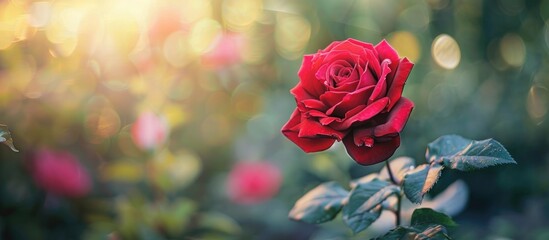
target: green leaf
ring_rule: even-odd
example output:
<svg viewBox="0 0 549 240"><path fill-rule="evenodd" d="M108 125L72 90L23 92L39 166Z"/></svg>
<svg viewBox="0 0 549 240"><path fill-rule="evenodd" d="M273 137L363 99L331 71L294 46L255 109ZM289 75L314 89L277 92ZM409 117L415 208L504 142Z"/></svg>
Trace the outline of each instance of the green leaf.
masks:
<svg viewBox="0 0 549 240"><path fill-rule="evenodd" d="M289 218L294 220L317 224L332 220L342 209L344 202L348 195L348 191L335 182L328 182L320 185L310 191L298 200L289 213Z"/></svg>
<svg viewBox="0 0 549 240"><path fill-rule="evenodd" d="M409 157L398 157L388 162L388 164L390 164L391 169L396 179L397 183L400 183L407 172L413 169L415 165L415 160ZM379 178L385 180L391 181L386 164L381 170L379 174Z"/></svg>
<svg viewBox="0 0 549 240"><path fill-rule="evenodd" d="M452 239L447 234L447 228L457 227L457 225L449 216L435 211L429 208L419 208L412 213L411 226L399 226L381 237L376 238L382 240L407 239Z"/></svg>
<svg viewBox="0 0 549 240"><path fill-rule="evenodd" d="M426 229L416 235L416 238L421 239L453 239L448 236L447 231L445 227L441 225L429 225Z"/></svg>
<svg viewBox="0 0 549 240"><path fill-rule="evenodd" d="M414 211L412 215L411 222L412 227L413 226L420 225L427 225L436 224L441 225L445 227L456 227L457 225L450 217L442 213L441 213L429 208L419 208L415 210Z"/></svg>
<svg viewBox="0 0 549 240"><path fill-rule="evenodd" d="M375 173L370 173L372 174L369 174L360 178L351 180L350 183L350 187L354 189L357 185L365 183L370 182L375 179L380 179L379 174Z"/></svg>
<svg viewBox="0 0 549 240"><path fill-rule="evenodd" d="M207 229L208 232L212 232L221 233L225 235L235 236L242 232L242 229L238 222L231 217L227 215L217 212L210 211L210 212L201 213L200 220L196 223L199 228Z"/></svg>
<svg viewBox="0 0 549 240"><path fill-rule="evenodd" d="M391 240L400 239L404 240L411 239L419 239L423 240L430 239L451 239L447 234L445 227L440 225L431 225L427 226L416 226L412 227L406 226L400 226L390 231L386 234L381 237L375 239L382 240Z"/></svg>
<svg viewBox="0 0 549 240"><path fill-rule="evenodd" d="M378 179L373 179L372 181L359 183L356 186L350 193L348 203L343 208L343 221L356 233L357 233L365 229L375 221L379 216L381 212L381 203L391 195L394 194L398 194L400 191L399 187L388 182Z"/></svg>
<svg viewBox="0 0 549 240"><path fill-rule="evenodd" d="M8 146L11 150L15 152L19 152L14 146L12 138L8 128L6 125L0 124L0 143L3 143Z"/></svg>
<svg viewBox="0 0 549 240"><path fill-rule="evenodd" d="M358 212L351 213L347 215L346 216L344 212L343 218L344 222L352 229L354 233L357 233L362 231L372 224L374 222L380 217L382 208L379 204L377 207L368 211Z"/></svg>
<svg viewBox="0 0 549 240"><path fill-rule="evenodd" d="M403 190L407 198L414 203L421 203L424 196L433 186L438 180L440 176L443 169L443 166L436 162L434 162L430 165L424 164L419 166L413 170L409 171L404 177L403 186Z"/></svg>
<svg viewBox="0 0 549 240"><path fill-rule="evenodd" d="M489 139L478 141L466 139L460 136L454 135L446 135L439 138L428 145L426 156L429 162L441 162L446 167L463 171L467 171L503 164L516 163L504 147L498 142L492 139Z"/></svg>
<svg viewBox="0 0 549 240"><path fill-rule="evenodd" d="M402 239L406 239L407 234L411 233L415 233L418 231L416 231L410 227L399 226L396 228L391 230L384 235L375 239L380 240L389 240Z"/></svg>
<svg viewBox="0 0 549 240"><path fill-rule="evenodd" d="M437 158L441 157L454 155L463 149L467 147L467 145L471 143L471 140L462 137L458 135L445 135L438 138L434 141L428 144L426 155L427 160L430 162L437 160Z"/></svg>
<svg viewBox="0 0 549 240"><path fill-rule="evenodd" d="M371 182L359 183L351 192L349 196L349 202L345 208L344 212L349 210L356 211L367 211L372 209L376 206L382 203L387 197L400 191L399 187L390 183L389 182L377 179L373 179Z"/></svg>

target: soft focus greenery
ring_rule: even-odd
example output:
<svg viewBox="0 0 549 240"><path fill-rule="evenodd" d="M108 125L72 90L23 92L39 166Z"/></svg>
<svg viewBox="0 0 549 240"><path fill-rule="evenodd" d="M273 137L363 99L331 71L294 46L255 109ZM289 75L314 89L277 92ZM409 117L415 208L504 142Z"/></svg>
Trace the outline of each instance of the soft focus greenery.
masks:
<svg viewBox="0 0 549 240"><path fill-rule="evenodd" d="M324 48L332 41L352 38L373 43L386 39L404 56L416 63L403 94L417 105L402 135L402 145L395 155L423 159L426 144L442 135L455 133L470 139L494 138L503 144L519 164L512 167L504 166L470 173L454 172L442 177L430 193L435 195L458 178L464 179L470 190L467 208L453 219L460 224L455 234L458 239L510 238L517 239L545 239L549 237L549 176L549 126L546 121L549 105L549 0L426 0L422 1L326 0L279 1L273 0L184 0L52 1L2 0L0 6L0 123L8 126L19 154L0 144L0 239L156 239L188 237L202 239L340 239L374 237L384 232L366 231L354 236L340 221L319 225L311 225L290 221L287 216L295 201L307 191L326 181L345 183L381 169L383 164L366 167L356 165L339 145L324 153L304 154L278 132L296 105L288 91L296 84L302 55ZM41 148L67 151L77 156L93 177L93 191L83 198L54 197L37 187L27 167L30 153ZM244 160L267 161L280 167L283 177L282 187L274 198L251 206L232 202L227 194L226 179L234 163ZM141 113L149 110L166 118L170 131L167 142L153 151L140 150L131 139L131 127ZM217 37L228 32L237 36L235 56L215 58ZM214 54L214 63L209 62L209 54Z"/></svg>

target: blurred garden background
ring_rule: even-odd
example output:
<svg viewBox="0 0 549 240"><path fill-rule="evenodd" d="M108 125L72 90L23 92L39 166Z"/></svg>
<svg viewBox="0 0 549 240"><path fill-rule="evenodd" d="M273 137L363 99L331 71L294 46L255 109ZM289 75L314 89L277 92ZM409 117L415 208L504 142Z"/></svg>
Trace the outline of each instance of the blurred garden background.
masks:
<svg viewBox="0 0 549 240"><path fill-rule="evenodd" d="M290 90L298 81L297 75L302 56L326 47L332 41L353 38L375 44L385 38L402 55L416 63L402 95L414 101L416 106L403 133L401 146L393 157L408 156L422 164L427 143L444 134L455 133L471 139L495 138L506 147L519 165L497 167L475 172L451 172L443 177L430 194L442 194L434 204L455 206L452 213L460 226L454 233L457 239L549 239L549 125L546 120L549 105L549 0L435 0L413 1L383 0L178 0L54 1L0 0L0 123L9 126L18 153L4 146L0 150L0 239L360 239L374 237L392 227L390 223L353 236L340 220L317 226L290 221L286 216L296 200L319 183L332 180L344 183L380 169L384 165L358 166L339 144L324 153L305 154L278 132L296 106ZM464 181L450 188L454 193L442 191L459 178Z"/></svg>

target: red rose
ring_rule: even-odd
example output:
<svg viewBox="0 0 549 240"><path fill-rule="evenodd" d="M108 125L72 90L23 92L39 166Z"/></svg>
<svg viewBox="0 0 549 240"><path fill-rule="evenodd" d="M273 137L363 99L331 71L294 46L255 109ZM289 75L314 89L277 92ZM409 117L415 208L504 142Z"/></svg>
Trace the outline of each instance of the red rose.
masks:
<svg viewBox="0 0 549 240"><path fill-rule="evenodd" d="M289 120L282 128L282 133L293 142L306 152L315 152L328 149L336 141L342 141L349 155L359 164L368 165L379 163L389 158L400 145L400 133L405 125L414 105L412 101L401 96L405 83L413 65L407 58L400 58L394 49L384 40L375 46L353 39L342 41L334 42L325 49L313 54L304 56L301 68L298 73L300 81L290 92L295 96L297 106Z"/></svg>
<svg viewBox="0 0 549 240"><path fill-rule="evenodd" d="M261 162L241 161L235 165L228 176L227 185L227 193L233 202L241 204L256 204L271 199L279 190L282 180L282 176L279 168L276 166L268 162Z"/></svg>
<svg viewBox="0 0 549 240"><path fill-rule="evenodd" d="M31 159L30 169L32 173L34 180L38 186L55 195L67 197L82 197L91 191L92 183L90 176L84 167L79 162L75 156L68 152L59 152L43 149L34 153Z"/></svg>

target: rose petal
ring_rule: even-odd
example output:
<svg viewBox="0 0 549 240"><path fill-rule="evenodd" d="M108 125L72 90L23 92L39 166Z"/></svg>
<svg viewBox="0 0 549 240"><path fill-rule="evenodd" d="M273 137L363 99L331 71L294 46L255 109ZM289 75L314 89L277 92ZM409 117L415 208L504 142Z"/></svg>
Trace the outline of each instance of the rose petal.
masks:
<svg viewBox="0 0 549 240"><path fill-rule="evenodd" d="M356 90L366 87L375 85L376 83L376 81L374 77L368 67L369 63L368 62L360 77L360 80Z"/></svg>
<svg viewBox="0 0 549 240"><path fill-rule="evenodd" d="M374 89L374 85L369 87L360 89L354 92L347 94L341 101L330 108L326 112L327 115L332 115L334 112L338 116L344 116L346 112L360 105L366 105L366 99L368 99L368 96L371 95Z"/></svg>
<svg viewBox="0 0 549 240"><path fill-rule="evenodd" d="M315 74L315 77L323 83L327 88L333 87L337 87L341 81L338 74L341 71L346 68L353 68L353 64L354 60L351 61L339 59L327 64L322 65ZM351 77L346 77L349 78Z"/></svg>
<svg viewBox="0 0 549 240"><path fill-rule="evenodd" d="M317 110L309 110L302 113L309 117L324 118L328 117L324 112Z"/></svg>
<svg viewBox="0 0 549 240"><path fill-rule="evenodd" d="M329 107L331 107L342 101L345 96L349 94L348 92L332 91L328 91L321 95L319 99L326 105Z"/></svg>
<svg viewBox="0 0 549 240"><path fill-rule="evenodd" d="M400 62L397 68L396 72L392 81L390 84L387 95L391 99L388 107L389 112L391 110L401 96L404 86L411 71L414 65L414 64L407 59L408 58L403 58Z"/></svg>
<svg viewBox="0 0 549 240"><path fill-rule="evenodd" d="M353 139L356 146L361 147L363 146L372 147L374 143L375 137L374 139L373 128L360 128L362 129L357 129L353 131Z"/></svg>
<svg viewBox="0 0 549 240"><path fill-rule="evenodd" d="M389 113L386 123L379 125L374 128L374 136L379 137L400 133L406 124L413 108L415 104L410 100L406 98L402 97L397 103L393 109Z"/></svg>
<svg viewBox="0 0 549 240"><path fill-rule="evenodd" d="M332 146L335 141L334 138L321 137L315 138L302 138L298 137L298 134L301 122L301 113L296 109L292 114L288 122L282 127L281 132L285 136L303 150L303 151L308 153L322 151L327 149Z"/></svg>
<svg viewBox="0 0 549 240"><path fill-rule="evenodd" d="M313 99L307 99L300 102L305 106L305 107L309 109L313 109L317 110L324 111L329 108L326 105L319 100Z"/></svg>
<svg viewBox="0 0 549 240"><path fill-rule="evenodd" d="M353 39L350 38L344 41L343 41L339 44L335 45L331 50L332 51L340 51L351 52L355 54L359 54L362 59L368 59L369 55L366 51L375 52L375 48L372 44L366 43ZM377 59L377 57L373 59Z"/></svg>
<svg viewBox="0 0 549 240"><path fill-rule="evenodd" d="M380 62L382 62L378 60L378 56L372 51L366 50L366 52L368 55L368 67L371 72L372 70L372 74L375 74L376 78L377 77L381 75L381 67Z"/></svg>
<svg viewBox="0 0 549 240"><path fill-rule="evenodd" d="M387 84L386 79L387 75L391 70L388 65L390 64L390 60L384 60L382 63L382 73L376 84L374 89L368 100L368 104L370 104L376 100L386 95L387 88Z"/></svg>
<svg viewBox="0 0 549 240"><path fill-rule="evenodd" d="M385 40L383 40L375 46L375 48L378 54L379 58L378 58L381 63L384 59L388 59L392 62L389 66L392 70L396 69L397 66L399 62L399 58L398 54L394 48Z"/></svg>
<svg viewBox="0 0 549 240"><path fill-rule="evenodd" d="M325 63L330 64L339 60L342 60L347 62L350 64L347 66L353 66L354 64L365 63L363 58L362 60L360 56L360 55L347 51L334 50L329 52L321 54L321 58L323 56L322 63Z"/></svg>
<svg viewBox="0 0 549 240"><path fill-rule="evenodd" d="M312 60L314 55L305 55L302 62L302 65L298 72L298 75L300 79L300 82L304 90L308 92L311 96L317 97L324 93L326 89L324 85L315 77L315 74L317 69L313 68L313 64Z"/></svg>
<svg viewBox="0 0 549 240"><path fill-rule="evenodd" d="M302 115L300 129L297 137L304 138L312 138L325 137L336 138L340 142L346 134L346 132L337 131L329 127L325 126L321 124L317 121L307 118Z"/></svg>
<svg viewBox="0 0 549 240"><path fill-rule="evenodd" d="M360 79L356 78L358 80L351 80L349 77L349 79L342 81L341 81L339 85L335 87L332 87L328 86L328 91L345 92L351 92L357 89L357 85L359 84L359 80Z"/></svg>
<svg viewBox="0 0 549 240"><path fill-rule="evenodd" d="M359 74L356 70L356 65L353 67L348 67L340 69L337 73L335 71L331 73L333 78L336 80L336 86L342 85L342 84L350 82L357 82L359 79Z"/></svg>
<svg viewBox="0 0 549 240"><path fill-rule="evenodd" d="M317 51L320 53L324 53L327 52L332 51L332 49L338 45L339 45L343 42L341 41L334 41L328 45L325 49Z"/></svg>
<svg viewBox="0 0 549 240"><path fill-rule="evenodd" d="M322 117L324 118L320 118L319 121L322 125L328 125L335 121L340 121L341 123L341 118L333 117Z"/></svg>
<svg viewBox="0 0 549 240"><path fill-rule="evenodd" d="M375 51L375 47L370 43L363 42L352 38L350 38L346 40L352 43L360 46L366 49L373 51Z"/></svg>
<svg viewBox="0 0 549 240"><path fill-rule="evenodd" d="M393 155L396 150L400 145L400 136L396 136L389 141L383 142L374 142L372 147L363 146L359 147L354 142L354 134L349 134L342 140L348 154L359 164L364 165L372 165L386 160Z"/></svg>
<svg viewBox="0 0 549 240"><path fill-rule="evenodd" d="M373 63L370 66L376 75L379 76L381 70L379 62L381 62L374 46L371 44L363 42L350 38L346 40L334 45L331 49L331 51L341 50L344 51L349 51L354 53L359 54L361 59L366 61L370 61ZM363 65L365 64L360 64Z"/></svg>
<svg viewBox="0 0 549 240"><path fill-rule="evenodd" d="M300 81L295 87L290 90L290 92L295 98L297 102L299 102L308 99L314 99L316 98L303 88L303 85Z"/></svg>
<svg viewBox="0 0 549 240"><path fill-rule="evenodd" d="M341 118L337 117L329 117L324 114L325 115L320 118L320 123L324 125L329 125L334 122L341 123L346 119L351 117L355 115L361 111L366 108L366 105L360 105L352 109L345 113L345 117ZM334 125L330 126L333 127Z"/></svg>
<svg viewBox="0 0 549 240"><path fill-rule="evenodd" d="M347 118L341 123L336 122L332 123L331 127L336 130L345 130L349 128L353 124L357 122L362 122L370 119L378 114L385 109L388 103L389 99L385 97L378 100L367 106L363 110L359 112L355 115L351 117Z"/></svg>

